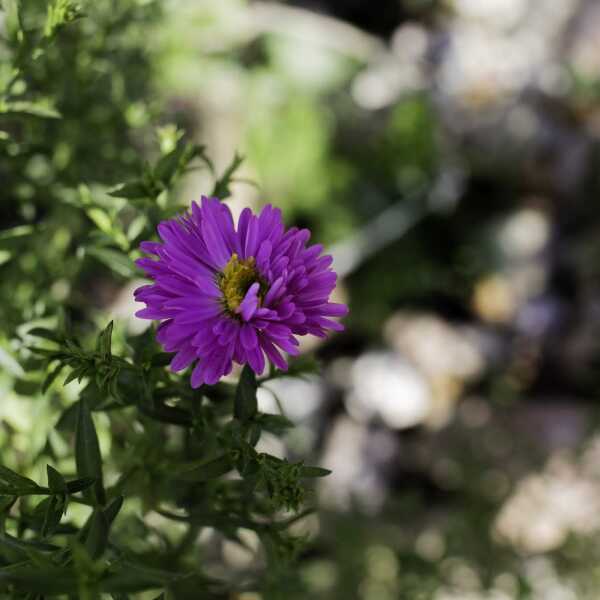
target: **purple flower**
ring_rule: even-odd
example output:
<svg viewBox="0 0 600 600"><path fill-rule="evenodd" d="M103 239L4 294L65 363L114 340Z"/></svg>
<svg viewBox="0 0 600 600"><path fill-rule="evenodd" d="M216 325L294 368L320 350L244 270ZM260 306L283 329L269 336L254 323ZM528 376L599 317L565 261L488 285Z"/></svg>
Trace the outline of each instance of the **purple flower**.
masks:
<svg viewBox="0 0 600 600"><path fill-rule="evenodd" d="M298 335L312 334L324 338L327 329L340 331L344 326L329 318L347 315L346 305L328 302L329 296L336 284L337 274L331 270L332 256L321 256L322 245L306 246L311 233L306 229L284 229L280 210L267 204L257 217L247 207L241 214L236 231L230 209L215 198L202 197L201 204L193 203L191 213L160 223L157 229L163 242L142 242L141 249L155 258L141 258L136 262L154 282L135 290L135 300L146 303L146 307L136 313L138 317L160 321L157 338L167 352L177 352L171 363L172 371L179 371L196 362L191 378L192 387L214 383L232 370L232 363L249 364L255 373L261 374L265 366L265 356L283 371L288 366L281 352L298 355Z"/></svg>

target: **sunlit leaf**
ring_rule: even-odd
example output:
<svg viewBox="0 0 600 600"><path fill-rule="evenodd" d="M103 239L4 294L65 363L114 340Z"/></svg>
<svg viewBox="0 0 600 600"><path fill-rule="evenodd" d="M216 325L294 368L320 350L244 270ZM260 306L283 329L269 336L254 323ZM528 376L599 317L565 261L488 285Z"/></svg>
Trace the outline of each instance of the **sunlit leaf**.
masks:
<svg viewBox="0 0 600 600"><path fill-rule="evenodd" d="M122 252L114 249L98 247L88 247L86 251L88 254L99 260L108 267L120 275L127 278L135 276L138 274L134 265L130 258Z"/></svg>
<svg viewBox="0 0 600 600"><path fill-rule="evenodd" d="M0 346L0 366L7 371L17 378L22 378L25 374L23 369L21 366L5 349Z"/></svg>
<svg viewBox="0 0 600 600"><path fill-rule="evenodd" d="M4 102L0 101L0 115L5 114L17 114L28 115L43 118L56 119L60 119L61 115L52 104L50 100L46 99L40 99L36 101L18 101Z"/></svg>
<svg viewBox="0 0 600 600"><path fill-rule="evenodd" d="M154 175L158 180L163 182L165 185L169 185L175 176L179 173L195 158L204 154L204 147L197 145L184 142L180 140L176 148L161 158L154 169Z"/></svg>
<svg viewBox="0 0 600 600"><path fill-rule="evenodd" d="M59 29L63 26L83 17L83 14L79 5L71 0L51 0L48 6L46 21L44 28L44 36L49 37L54 36Z"/></svg>
<svg viewBox="0 0 600 600"><path fill-rule="evenodd" d="M35 232L35 228L31 225L21 225L19 226L2 230L0 230L0 241L8 240L25 236L31 235Z"/></svg>

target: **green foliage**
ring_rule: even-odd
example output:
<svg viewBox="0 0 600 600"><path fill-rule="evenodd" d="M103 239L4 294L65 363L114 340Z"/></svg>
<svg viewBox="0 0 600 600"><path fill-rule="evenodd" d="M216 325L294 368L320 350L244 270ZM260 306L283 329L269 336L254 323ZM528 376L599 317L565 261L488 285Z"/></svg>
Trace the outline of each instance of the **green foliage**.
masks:
<svg viewBox="0 0 600 600"><path fill-rule="evenodd" d="M41 582L53 581L49 589L59 593L71 593L73 589L85 589L87 593L142 590L155 585L167 586L185 575L156 575L125 582L121 554L131 555L126 543L111 542L111 526L124 503L134 498L142 499L145 513L154 512L174 522L185 523L191 532L209 526L236 540L238 528L253 530L260 537L273 561L291 560L294 546L284 534L288 521L280 516L281 511L299 511L304 504L306 491L302 479L328 475L328 470L291 462L254 449L263 431L282 432L291 425L283 416L259 413L255 397L260 383L249 369L243 369L238 385L222 384L197 391L191 390L185 378L166 372L164 354L153 346L152 331L130 338L126 357L113 353L113 322L98 333L94 350L87 350L77 339L59 330L33 328L26 335L45 341L48 347L31 346L32 351L44 357L51 378L55 380L57 368L70 370L63 386L77 379L82 385L79 400L66 408L58 424L58 431L70 430L74 436L73 449L78 478L70 481L49 465L47 488L2 466L0 493L7 497L48 496L34 508L33 517L16 517L20 530L37 532L40 541L66 535L67 545L58 544L46 560ZM126 452L112 455L110 465L122 473L115 484L105 489L101 448L92 411L106 413L115 424L141 424L144 432L131 435L115 434L114 443L127 445ZM21 564L16 571L10 562L0 572L14 590L37 592L27 581L28 568ZM94 508L80 529L67 520L69 500ZM169 441L166 426L181 428L182 434L165 446L157 446L157 440ZM173 550L155 561L177 564L178 554ZM58 385L45 379L44 389L56 389ZM137 412L127 413L128 407L134 407Z"/></svg>
<svg viewBox="0 0 600 600"><path fill-rule="evenodd" d="M283 416L259 412L256 395L261 383L247 367L238 381L191 389L188 374L175 375L166 367L172 358L156 345L154 328L132 334L123 322L106 319L105 292L128 284L140 275L134 266L140 240L153 238L158 223L182 211L176 192L190 169L205 168L213 179L213 193L222 199L228 196L243 158L236 153L222 174L216 173L204 147L191 141L177 126L163 126L155 131L148 125L158 119L150 88L152 69L144 39L161 10L158 1L78 3L67 0L40 2L2 1L4 32L0 46L0 176L6 201L0 205L0 284L2 331L0 338L1 384L36 433L28 441L19 427L7 426L0 436L0 596L13 598L72 597L92 600L108 594L119 600L149 589L158 598L223 598L242 590L261 589L296 556L303 545L286 531L295 519L310 512L304 480L327 472L257 450L264 431L279 436L293 425ZM200 534L208 530L242 545L239 529L254 531L266 556L268 577L258 567L239 580L206 570Z"/></svg>

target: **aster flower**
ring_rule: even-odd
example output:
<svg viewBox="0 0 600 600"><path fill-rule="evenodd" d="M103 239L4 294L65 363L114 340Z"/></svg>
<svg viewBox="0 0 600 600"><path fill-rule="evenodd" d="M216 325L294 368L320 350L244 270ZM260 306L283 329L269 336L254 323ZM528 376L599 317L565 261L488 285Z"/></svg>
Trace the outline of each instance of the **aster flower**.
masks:
<svg viewBox="0 0 600 600"><path fill-rule="evenodd" d="M213 384L231 371L233 362L249 365L256 374L262 374L266 358L283 371L288 366L281 351L293 356L298 354L298 336L308 334L324 337L327 329L340 331L344 326L330 318L347 314L346 305L328 302L338 276L331 270L332 256L322 256L322 245L306 245L311 235L307 229L284 229L280 210L267 204L257 216L247 208L242 211L236 230L229 208L215 198L202 197L200 205L194 202L190 213L159 224L158 229L162 242L142 242L141 250L154 257L140 258L137 263L154 282L135 290L135 299L147 305L135 314L141 318L161 321L156 337L167 352L176 352L170 367L176 372L196 363L191 376L191 385Z"/></svg>

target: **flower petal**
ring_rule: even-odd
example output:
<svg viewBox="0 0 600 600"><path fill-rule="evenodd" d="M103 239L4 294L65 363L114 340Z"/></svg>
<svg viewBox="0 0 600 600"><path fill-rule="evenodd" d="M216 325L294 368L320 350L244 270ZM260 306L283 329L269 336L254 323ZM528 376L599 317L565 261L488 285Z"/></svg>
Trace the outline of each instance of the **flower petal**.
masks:
<svg viewBox="0 0 600 600"><path fill-rule="evenodd" d="M261 286L255 281L250 287L246 293L244 299L237 309L236 312L241 315L244 321L249 321L257 310L258 306L258 293Z"/></svg>

